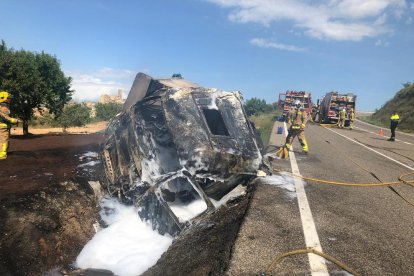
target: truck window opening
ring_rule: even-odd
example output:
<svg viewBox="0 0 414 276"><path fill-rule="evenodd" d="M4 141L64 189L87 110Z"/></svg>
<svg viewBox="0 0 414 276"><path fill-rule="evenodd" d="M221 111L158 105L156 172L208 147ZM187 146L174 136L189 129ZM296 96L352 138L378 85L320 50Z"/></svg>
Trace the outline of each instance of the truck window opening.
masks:
<svg viewBox="0 0 414 276"><path fill-rule="evenodd" d="M225 125L223 118L219 110L213 109L202 109L205 118L211 133L214 135L229 136L230 136L226 126Z"/></svg>

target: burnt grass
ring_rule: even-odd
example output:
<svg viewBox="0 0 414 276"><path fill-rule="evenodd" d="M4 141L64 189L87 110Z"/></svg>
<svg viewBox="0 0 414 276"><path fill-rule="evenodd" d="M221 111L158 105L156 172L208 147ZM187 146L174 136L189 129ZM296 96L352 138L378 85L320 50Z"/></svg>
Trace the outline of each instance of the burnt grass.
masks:
<svg viewBox="0 0 414 276"><path fill-rule="evenodd" d="M81 170L76 167L79 163L79 156L86 151L97 151L98 144L103 138L97 135L42 135L24 139L17 137L11 140L10 154L7 160L1 161L0 186L0 275L42 275L55 268L66 266L74 262L81 249L94 234L93 224L97 219L97 203L92 190L87 184L87 179L91 179L93 172Z"/></svg>

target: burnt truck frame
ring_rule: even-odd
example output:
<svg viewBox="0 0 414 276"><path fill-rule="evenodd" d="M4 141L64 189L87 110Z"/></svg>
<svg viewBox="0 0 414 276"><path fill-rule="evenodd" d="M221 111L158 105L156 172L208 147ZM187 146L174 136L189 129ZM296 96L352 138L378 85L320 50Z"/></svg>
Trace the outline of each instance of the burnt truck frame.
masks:
<svg viewBox="0 0 414 276"><path fill-rule="evenodd" d="M245 183L253 178L262 161L262 157L255 138L255 131L249 122L243 107L240 92L226 92L221 90L204 88L180 78L162 79L154 79L140 72L136 77L122 111L109 124L106 132L108 137L104 143L101 155L104 164L105 176L103 183L109 194L118 196L133 203L137 207L140 217L151 222L153 227L162 234L167 233L174 236L181 232L191 221L181 221L172 210L172 204L186 204L196 199L204 201L206 206L203 214L215 209L213 201L218 200L238 185Z"/></svg>

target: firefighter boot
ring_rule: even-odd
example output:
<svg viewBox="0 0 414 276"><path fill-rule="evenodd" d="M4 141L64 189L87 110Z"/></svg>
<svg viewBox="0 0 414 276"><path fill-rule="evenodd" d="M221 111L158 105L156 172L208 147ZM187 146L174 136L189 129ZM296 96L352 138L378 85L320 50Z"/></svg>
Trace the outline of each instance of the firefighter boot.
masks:
<svg viewBox="0 0 414 276"><path fill-rule="evenodd" d="M289 158L289 154L290 144L286 144L280 148L276 154L279 159L285 159Z"/></svg>
<svg viewBox="0 0 414 276"><path fill-rule="evenodd" d="M300 143L302 147L302 153L306 155L307 155L307 154L309 150L308 145L306 139L302 139L301 141L300 139Z"/></svg>

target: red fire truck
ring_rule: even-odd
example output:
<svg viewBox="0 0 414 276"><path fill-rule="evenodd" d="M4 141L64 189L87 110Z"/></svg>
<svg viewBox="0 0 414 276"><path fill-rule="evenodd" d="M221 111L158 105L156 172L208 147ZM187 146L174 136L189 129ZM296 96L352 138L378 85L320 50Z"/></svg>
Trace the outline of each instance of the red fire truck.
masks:
<svg viewBox="0 0 414 276"><path fill-rule="evenodd" d="M336 123L338 120L338 111L344 108L348 110L352 108L356 113L356 95L350 93L344 94L340 94L337 92L328 92L324 97L319 104L319 121L329 123ZM349 123L347 118L346 125Z"/></svg>
<svg viewBox="0 0 414 276"><path fill-rule="evenodd" d="M279 96L278 104L283 108L283 116L285 117L286 115L289 111L292 105L295 100L299 100L301 102L308 114L310 114L312 109L313 104L312 101L311 94L310 92L300 91L295 91L289 90L284 93L280 93Z"/></svg>

